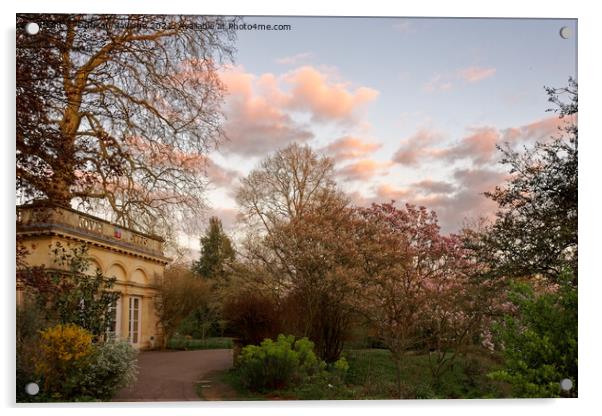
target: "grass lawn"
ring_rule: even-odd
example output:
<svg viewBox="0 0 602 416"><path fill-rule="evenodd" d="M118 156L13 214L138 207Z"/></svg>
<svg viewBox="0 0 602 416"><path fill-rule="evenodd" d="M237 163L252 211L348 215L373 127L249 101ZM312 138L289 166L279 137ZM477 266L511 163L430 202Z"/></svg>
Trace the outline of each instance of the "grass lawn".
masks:
<svg viewBox="0 0 602 416"><path fill-rule="evenodd" d="M236 368L217 375L218 381L231 387L237 394L237 400L316 400L325 399L329 400L344 399L397 399L395 367L388 350L376 349L365 349L363 350L346 350L343 354L349 362L349 369L343 385L337 386L330 385L323 380L311 380L298 387L262 393L255 393L247 390L240 384ZM472 353L464 357L458 357L453 367L443 375L440 386L433 386L427 355L414 355L408 357L402 376L403 384L403 397L409 399L448 398L495 398L508 397L509 391L508 386L488 379L487 373L499 367L494 358L485 353Z"/></svg>
<svg viewBox="0 0 602 416"><path fill-rule="evenodd" d="M190 339L183 337L174 337L169 340L167 344L168 349L179 350L191 350L214 349L232 349L232 338L224 337L214 337L202 339Z"/></svg>

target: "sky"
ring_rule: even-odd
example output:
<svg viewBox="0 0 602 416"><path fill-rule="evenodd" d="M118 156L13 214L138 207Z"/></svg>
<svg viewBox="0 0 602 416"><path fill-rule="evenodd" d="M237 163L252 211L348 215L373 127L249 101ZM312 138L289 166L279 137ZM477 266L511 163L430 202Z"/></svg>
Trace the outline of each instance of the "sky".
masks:
<svg viewBox="0 0 602 416"><path fill-rule="evenodd" d="M496 206L482 194L505 181L508 172L499 163L500 155L495 146L504 142L518 147L547 139L556 132L561 122L550 111L544 86L564 87L569 78L577 76L577 20L546 19L340 18L298 17L246 17L243 22L250 24L290 25L290 31L238 30L234 63L220 69L220 76L227 89L224 106L226 121L224 127L228 140L212 153L209 174L212 184L207 197L212 214L221 218L227 231L235 230L236 205L234 197L239 178L246 176L268 154L293 142L305 144L334 159L338 185L359 205L392 201L422 205L437 211L443 232L456 232L466 220L493 215ZM567 40L560 36L561 27L569 27L571 35ZM194 239L187 242L193 248L199 243Z"/></svg>

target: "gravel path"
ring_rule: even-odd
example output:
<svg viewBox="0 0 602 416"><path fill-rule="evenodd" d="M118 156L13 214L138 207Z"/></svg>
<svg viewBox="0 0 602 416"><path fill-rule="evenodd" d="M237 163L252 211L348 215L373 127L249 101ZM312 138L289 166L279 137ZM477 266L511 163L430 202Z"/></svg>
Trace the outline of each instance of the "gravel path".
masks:
<svg viewBox="0 0 602 416"><path fill-rule="evenodd" d="M114 397L112 401L125 402L148 401L187 401L200 400L195 391L195 385L204 380L204 376L210 372L228 369L232 366L232 350L227 349L219 350L173 351L162 351L140 352L138 359L139 374L137 382L129 387L122 390Z"/></svg>

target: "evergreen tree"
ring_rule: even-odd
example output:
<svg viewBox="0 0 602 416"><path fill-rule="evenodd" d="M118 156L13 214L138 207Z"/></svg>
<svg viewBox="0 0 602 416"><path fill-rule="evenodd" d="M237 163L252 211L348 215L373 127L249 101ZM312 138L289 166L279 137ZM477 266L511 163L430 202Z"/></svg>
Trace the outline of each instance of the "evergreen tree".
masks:
<svg viewBox="0 0 602 416"><path fill-rule="evenodd" d="M231 241L228 236L224 233L222 224L219 218L215 217L211 217L204 236L200 238L201 246L201 258L193 264L193 271L198 275L207 279L213 279L224 275L224 267L227 261L234 260L235 254Z"/></svg>

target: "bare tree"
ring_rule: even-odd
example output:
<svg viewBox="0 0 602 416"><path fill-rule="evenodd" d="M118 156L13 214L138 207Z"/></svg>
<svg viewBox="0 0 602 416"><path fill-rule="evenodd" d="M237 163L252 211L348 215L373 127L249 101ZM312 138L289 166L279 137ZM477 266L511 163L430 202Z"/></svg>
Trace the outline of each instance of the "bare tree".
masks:
<svg viewBox="0 0 602 416"><path fill-rule="evenodd" d="M112 221L149 232L163 231L167 223L174 223L202 207L205 176L206 153L222 139L220 104L225 90L217 74L218 64L232 58L234 35L225 18L196 16L118 15L35 15L18 14L17 19L17 189L27 199L44 199L64 205L77 201L84 209L109 210ZM27 35L21 29L28 21L35 21L41 28L38 35Z"/></svg>
<svg viewBox="0 0 602 416"><path fill-rule="evenodd" d="M237 201L241 208L244 218L250 223L259 226L260 231L269 233L275 225L284 220L288 220L300 216L326 193L332 193L335 189L333 162L330 158L318 156L310 147L293 144L280 150L263 160L258 168L252 171L246 178L242 179L242 184L237 194Z"/></svg>
<svg viewBox="0 0 602 416"><path fill-rule="evenodd" d="M330 363L339 357L350 320L349 297L353 294L348 280L352 277L347 267L351 257L349 244L355 240L348 235L354 231L350 227L350 212L347 198L336 190L332 160L317 154L310 148L293 144L268 157L243 180L237 198L250 229L242 254L258 288L264 293L270 293L276 301L281 311L285 331L309 337L315 342L318 354Z"/></svg>

